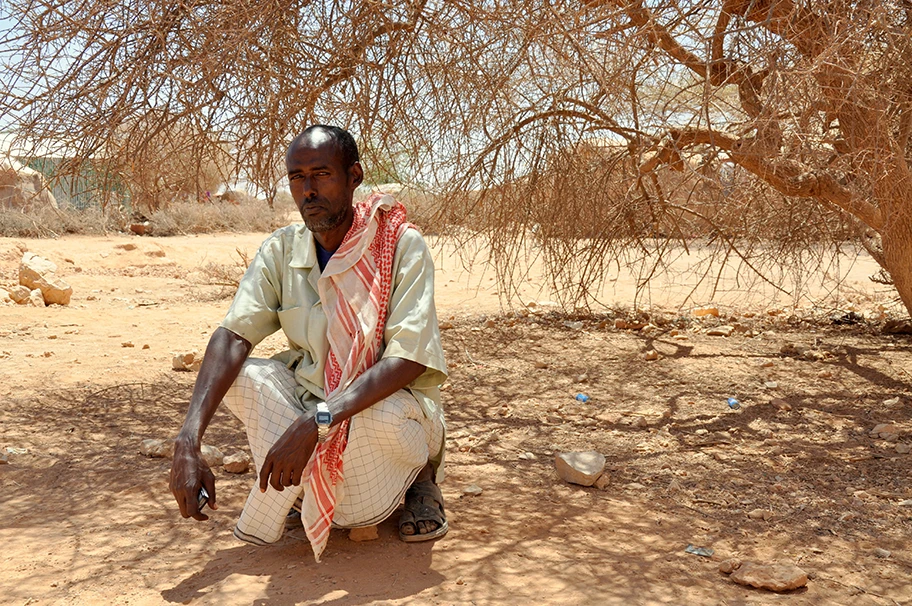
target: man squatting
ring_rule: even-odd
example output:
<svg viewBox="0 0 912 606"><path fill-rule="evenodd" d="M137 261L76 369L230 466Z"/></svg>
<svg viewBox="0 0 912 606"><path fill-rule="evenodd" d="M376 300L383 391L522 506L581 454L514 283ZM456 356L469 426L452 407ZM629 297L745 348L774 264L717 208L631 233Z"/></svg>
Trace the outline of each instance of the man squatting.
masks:
<svg viewBox="0 0 912 606"><path fill-rule="evenodd" d="M291 193L305 223L281 228L265 240L245 274L226 317L210 339L174 450L170 487L184 518L208 520L198 504L201 488L207 491L209 508L217 509L215 479L200 451L203 435L221 400L244 424L258 474L233 533L238 538L261 546L279 540L287 520L298 511L318 562L332 526L347 528L374 525L390 516L405 496L405 507L399 521L399 535L404 542L440 538L449 530L437 481L442 481L445 426L438 388L447 376L433 297L434 270L431 255L420 233L406 222L406 209L389 195L375 194L353 207L353 194L364 178L353 136L339 128L315 124L296 137L287 149L286 164ZM268 359L247 358L258 342L282 328L290 349Z"/></svg>

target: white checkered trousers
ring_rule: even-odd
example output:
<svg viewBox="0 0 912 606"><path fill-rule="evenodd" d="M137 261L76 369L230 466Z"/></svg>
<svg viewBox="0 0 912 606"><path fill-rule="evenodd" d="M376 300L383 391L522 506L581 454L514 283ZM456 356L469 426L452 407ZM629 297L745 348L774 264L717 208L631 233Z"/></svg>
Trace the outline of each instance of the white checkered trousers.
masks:
<svg viewBox="0 0 912 606"><path fill-rule="evenodd" d="M427 417L414 397L406 390L400 390L351 418L348 444L343 456L343 478L336 488L337 502L332 526L346 528L374 525L390 516L402 500L407 489L427 462L429 455L440 451L444 437L443 416L432 419ZM224 398L225 405L244 423L257 472L261 469L267 453L284 432L306 410L295 395L296 382L292 371L279 361L251 358L246 361L238 377ZM306 482L277 491L270 486L262 494L257 480L252 488L237 524L235 535L244 540L258 544L274 543L281 538L289 509L308 487Z"/></svg>

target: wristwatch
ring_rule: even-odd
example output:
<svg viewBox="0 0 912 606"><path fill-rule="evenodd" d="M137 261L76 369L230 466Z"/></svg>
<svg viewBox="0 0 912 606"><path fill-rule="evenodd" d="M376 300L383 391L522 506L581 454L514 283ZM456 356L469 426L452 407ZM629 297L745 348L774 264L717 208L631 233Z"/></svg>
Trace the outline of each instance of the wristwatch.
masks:
<svg viewBox="0 0 912 606"><path fill-rule="evenodd" d="M315 420L317 425L318 433L318 443L324 443L328 435L330 427L333 421L333 416L325 402L321 402L317 404Z"/></svg>

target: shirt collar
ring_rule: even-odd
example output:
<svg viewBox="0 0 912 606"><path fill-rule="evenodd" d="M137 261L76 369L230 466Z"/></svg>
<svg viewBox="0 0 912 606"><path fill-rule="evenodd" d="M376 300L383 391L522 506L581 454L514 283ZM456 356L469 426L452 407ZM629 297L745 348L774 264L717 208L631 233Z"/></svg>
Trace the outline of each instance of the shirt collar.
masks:
<svg viewBox="0 0 912 606"><path fill-rule="evenodd" d="M316 252L314 240L312 232L306 228L303 223L295 230L292 257L288 266L295 268L310 268L316 265Z"/></svg>

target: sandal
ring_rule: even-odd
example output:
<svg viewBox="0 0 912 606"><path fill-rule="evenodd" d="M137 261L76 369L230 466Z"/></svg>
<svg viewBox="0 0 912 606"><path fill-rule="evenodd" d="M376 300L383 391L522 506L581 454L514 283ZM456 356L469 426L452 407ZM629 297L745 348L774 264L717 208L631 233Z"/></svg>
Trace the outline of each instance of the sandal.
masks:
<svg viewBox="0 0 912 606"><path fill-rule="evenodd" d="M430 480L414 484L406 492L404 509L399 520L399 538L405 542L419 542L431 540L444 536L448 530L448 523L445 516L444 501L439 487ZM418 525L420 521L432 521L438 523L438 528L430 532L421 534ZM403 524L412 523L415 529L415 534L404 534L402 530Z"/></svg>

